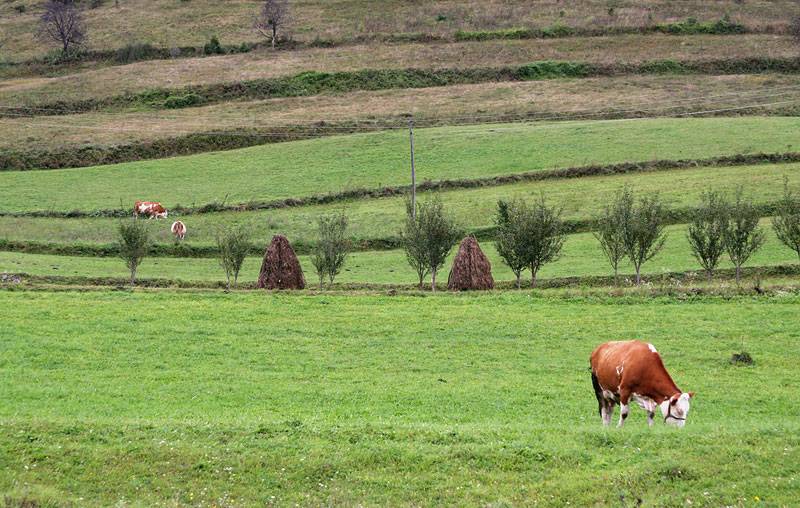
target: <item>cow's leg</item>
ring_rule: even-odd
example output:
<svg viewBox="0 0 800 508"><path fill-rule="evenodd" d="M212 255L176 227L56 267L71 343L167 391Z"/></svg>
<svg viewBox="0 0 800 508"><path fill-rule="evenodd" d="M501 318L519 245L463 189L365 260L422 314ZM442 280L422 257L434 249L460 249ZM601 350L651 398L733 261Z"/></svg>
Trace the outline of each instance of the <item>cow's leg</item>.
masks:
<svg viewBox="0 0 800 508"><path fill-rule="evenodd" d="M613 400L604 399L602 409L602 418L604 426L609 426L611 422L616 404Z"/></svg>
<svg viewBox="0 0 800 508"><path fill-rule="evenodd" d="M654 422L654 412L651 410L649 410L648 413L648 424L651 428L653 426Z"/></svg>
<svg viewBox="0 0 800 508"><path fill-rule="evenodd" d="M627 418L629 411L629 407L630 391L622 389L620 391L620 404L621 410L619 422L617 427L622 427L626 418Z"/></svg>

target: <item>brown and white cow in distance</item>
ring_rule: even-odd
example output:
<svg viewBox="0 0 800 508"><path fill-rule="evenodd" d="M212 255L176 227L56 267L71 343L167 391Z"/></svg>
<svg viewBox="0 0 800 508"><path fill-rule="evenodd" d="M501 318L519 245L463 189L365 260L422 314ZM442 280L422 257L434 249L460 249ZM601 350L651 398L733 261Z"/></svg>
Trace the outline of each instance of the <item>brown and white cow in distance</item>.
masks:
<svg viewBox="0 0 800 508"><path fill-rule="evenodd" d="M141 214L149 217L158 219L167 217L168 213L166 209L158 202L136 201L133 210L134 217L137 217Z"/></svg>
<svg viewBox="0 0 800 508"><path fill-rule="evenodd" d="M182 221L178 220L173 223L171 227L171 231L176 238L176 240L184 240L186 232L186 226Z"/></svg>
<svg viewBox="0 0 800 508"><path fill-rule="evenodd" d="M693 392L682 392L676 385L667 371L656 348L651 344L635 340L607 342L597 347L593 352L590 359L593 384L599 406L599 411L604 425L609 425L613 416L614 408L618 404L622 407L618 427L622 426L629 413L629 403L632 399L648 413L648 424L652 426L655 409L659 408L665 423L681 427L685 424Z"/></svg>

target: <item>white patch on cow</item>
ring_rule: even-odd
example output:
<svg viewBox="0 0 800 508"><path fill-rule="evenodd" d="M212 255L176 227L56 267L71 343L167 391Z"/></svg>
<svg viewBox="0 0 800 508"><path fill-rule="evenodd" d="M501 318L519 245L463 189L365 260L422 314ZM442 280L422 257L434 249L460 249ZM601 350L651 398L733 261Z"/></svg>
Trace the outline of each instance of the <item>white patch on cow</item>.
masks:
<svg viewBox="0 0 800 508"><path fill-rule="evenodd" d="M643 409L649 412L653 412L657 406L656 402L652 399L648 397L641 395L637 393L633 393L632 396L633 401L639 405Z"/></svg>
<svg viewBox="0 0 800 508"><path fill-rule="evenodd" d="M620 417L618 425L618 427L622 427L625 420L629 412L629 405L625 404L621 404L621 408Z"/></svg>
<svg viewBox="0 0 800 508"><path fill-rule="evenodd" d="M652 353L657 353L657 351L655 347L652 344L648 343L648 347Z"/></svg>
<svg viewBox="0 0 800 508"><path fill-rule="evenodd" d="M621 376L622 372L623 374L624 366L624 361L623 364L620 365L616 367L616 372L618 376Z"/></svg>
<svg viewBox="0 0 800 508"><path fill-rule="evenodd" d="M690 397L688 393L681 393L674 405L671 405L669 399L660 404L661 413L664 418L665 423L671 425L676 426L680 428L684 426L687 418L690 407Z"/></svg>
<svg viewBox="0 0 800 508"><path fill-rule="evenodd" d="M602 394L603 398L605 399L614 401L616 398L613 392L609 391L610 390L603 389Z"/></svg>

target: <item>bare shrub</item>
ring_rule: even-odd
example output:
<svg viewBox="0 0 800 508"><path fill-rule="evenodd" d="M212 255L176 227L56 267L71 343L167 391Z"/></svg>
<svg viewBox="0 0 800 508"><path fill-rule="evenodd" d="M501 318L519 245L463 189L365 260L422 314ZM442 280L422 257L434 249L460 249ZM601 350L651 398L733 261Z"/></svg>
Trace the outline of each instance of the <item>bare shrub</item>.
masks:
<svg viewBox="0 0 800 508"><path fill-rule="evenodd" d="M278 32L283 30L285 26L289 21L289 4L288 0L264 0L259 13L255 18L254 27L255 31L266 38L271 39L271 44L273 50L275 48Z"/></svg>
<svg viewBox="0 0 800 508"><path fill-rule="evenodd" d="M48 0L44 5L44 12L40 18L38 31L37 35L42 41L60 43L62 57L68 55L73 50L84 42L86 38L86 29L81 10L73 0Z"/></svg>

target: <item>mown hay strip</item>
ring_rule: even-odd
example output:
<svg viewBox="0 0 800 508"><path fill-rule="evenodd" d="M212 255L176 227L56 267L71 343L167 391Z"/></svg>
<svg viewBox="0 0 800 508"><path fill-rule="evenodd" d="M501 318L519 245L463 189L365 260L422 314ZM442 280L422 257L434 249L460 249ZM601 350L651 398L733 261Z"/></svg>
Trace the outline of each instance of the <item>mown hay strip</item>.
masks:
<svg viewBox="0 0 800 508"><path fill-rule="evenodd" d="M492 82L504 82L631 75L672 74L753 74L769 72L800 73L800 58L754 57L697 61L658 60L636 63L597 63L562 61L541 61L517 66L474 68L425 69L370 69L334 73L306 72L292 76L225 83L196 85L179 88L157 88L143 92L93 99L62 101L5 109L0 113L0 117L63 115L105 110L117 110L134 106L161 109L199 106L240 99L259 100L282 97L298 97L365 90L370 91L405 88L409 89Z"/></svg>

